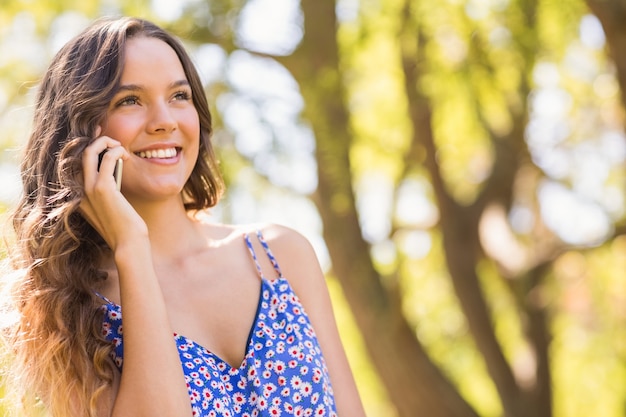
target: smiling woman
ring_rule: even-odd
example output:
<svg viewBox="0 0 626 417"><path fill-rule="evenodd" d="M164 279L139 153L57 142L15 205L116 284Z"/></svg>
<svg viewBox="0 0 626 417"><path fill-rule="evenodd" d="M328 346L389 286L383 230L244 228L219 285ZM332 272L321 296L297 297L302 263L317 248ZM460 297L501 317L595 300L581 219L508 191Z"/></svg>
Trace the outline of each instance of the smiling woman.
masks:
<svg viewBox="0 0 626 417"><path fill-rule="evenodd" d="M120 154L125 161L125 176L122 182L126 199L131 203L147 198L151 200L161 195L165 198L180 198L181 192L198 159L200 127L199 117L192 100L193 93L180 60L173 49L167 44L159 39L147 37L134 37L127 42L124 68L120 81L105 117L99 126L103 136L114 138L119 142Z"/></svg>
<svg viewBox="0 0 626 417"><path fill-rule="evenodd" d="M23 398L39 398L53 416L222 415L236 416L275 415L364 416L363 411L338 334L322 272L309 242L293 230L274 225L228 225L203 222L195 213L217 205L223 188L210 140L211 117L199 76L179 41L152 23L132 18L98 20L59 51L44 76L36 103L34 125L21 167L23 194L11 218L18 243L12 250L13 267L8 311L18 318L2 330L14 358L10 388L25 390L17 393ZM119 190L112 176L117 160L124 160L124 173Z"/></svg>

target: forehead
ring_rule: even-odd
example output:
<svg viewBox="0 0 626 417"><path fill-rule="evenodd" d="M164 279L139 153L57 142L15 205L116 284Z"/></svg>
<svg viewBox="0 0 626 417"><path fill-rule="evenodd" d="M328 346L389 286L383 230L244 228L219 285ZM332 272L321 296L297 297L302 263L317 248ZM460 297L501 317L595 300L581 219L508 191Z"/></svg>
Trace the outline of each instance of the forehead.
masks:
<svg viewBox="0 0 626 417"><path fill-rule="evenodd" d="M184 69L178 56L172 47L160 39L149 37L136 37L128 40L125 49L125 60L122 77L122 82L126 82L129 77L134 79L138 78L143 79L148 79L152 76L157 76L180 79L185 79Z"/></svg>

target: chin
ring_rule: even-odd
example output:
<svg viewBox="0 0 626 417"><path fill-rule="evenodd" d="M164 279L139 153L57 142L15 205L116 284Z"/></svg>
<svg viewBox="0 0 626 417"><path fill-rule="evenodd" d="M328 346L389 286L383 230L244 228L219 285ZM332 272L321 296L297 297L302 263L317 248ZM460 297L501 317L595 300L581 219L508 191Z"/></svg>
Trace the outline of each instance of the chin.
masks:
<svg viewBox="0 0 626 417"><path fill-rule="evenodd" d="M157 184L151 184L150 186L139 189L132 190L132 189L122 187L122 193L129 199L151 201L159 201L159 200L182 196L184 184L176 183L159 183Z"/></svg>

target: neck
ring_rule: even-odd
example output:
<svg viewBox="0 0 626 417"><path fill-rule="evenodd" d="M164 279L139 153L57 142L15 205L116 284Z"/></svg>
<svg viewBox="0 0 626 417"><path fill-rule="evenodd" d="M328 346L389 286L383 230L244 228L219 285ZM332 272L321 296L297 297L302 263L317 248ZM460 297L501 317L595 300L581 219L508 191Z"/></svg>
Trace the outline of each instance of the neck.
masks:
<svg viewBox="0 0 626 417"><path fill-rule="evenodd" d="M165 260L169 259L173 260L195 248L206 243L206 239L198 222L189 216L181 198L171 199L160 202L153 202L131 203L146 223L148 228L153 255L157 259Z"/></svg>

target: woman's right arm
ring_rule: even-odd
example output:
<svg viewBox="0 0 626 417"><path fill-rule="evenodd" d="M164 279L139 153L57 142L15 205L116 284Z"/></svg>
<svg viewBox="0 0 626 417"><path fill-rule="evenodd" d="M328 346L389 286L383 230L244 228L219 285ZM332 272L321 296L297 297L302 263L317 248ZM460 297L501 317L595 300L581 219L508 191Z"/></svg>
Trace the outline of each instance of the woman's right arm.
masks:
<svg viewBox="0 0 626 417"><path fill-rule="evenodd" d="M159 284L153 269L149 242L147 236L143 242L141 238L121 244L115 251L115 258L119 274L121 301L123 307L124 345L124 369L111 416L133 416L150 415L183 416L192 414L190 401L178 353Z"/></svg>
<svg viewBox="0 0 626 417"><path fill-rule="evenodd" d="M111 174L117 158L126 158L127 154L117 141L107 137L100 137L84 151L83 162L85 196L80 206L81 213L101 235L113 251L119 278L121 304L123 308L124 350L124 370L112 390L114 399L111 408L103 411L100 415L117 417L130 416L134 417L151 415L178 416L192 415L191 405L176 345L159 283L154 269L147 226L135 210L115 187L115 182ZM108 146L109 150L103 159L99 174L97 169L98 155Z"/></svg>

